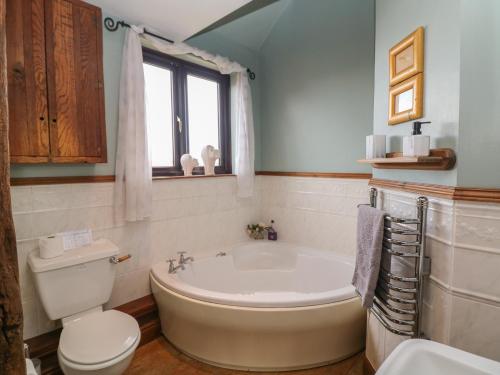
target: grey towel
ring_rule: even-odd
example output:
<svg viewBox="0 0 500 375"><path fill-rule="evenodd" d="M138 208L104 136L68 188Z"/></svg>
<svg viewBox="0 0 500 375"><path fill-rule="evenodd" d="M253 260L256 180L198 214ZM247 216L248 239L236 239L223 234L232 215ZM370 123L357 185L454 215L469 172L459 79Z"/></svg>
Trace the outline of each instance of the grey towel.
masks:
<svg viewBox="0 0 500 375"><path fill-rule="evenodd" d="M361 297L363 307L368 308L372 306L379 273L383 242L384 224L384 212L378 209L363 205L359 207L358 212L357 235L357 251L355 268L352 283Z"/></svg>

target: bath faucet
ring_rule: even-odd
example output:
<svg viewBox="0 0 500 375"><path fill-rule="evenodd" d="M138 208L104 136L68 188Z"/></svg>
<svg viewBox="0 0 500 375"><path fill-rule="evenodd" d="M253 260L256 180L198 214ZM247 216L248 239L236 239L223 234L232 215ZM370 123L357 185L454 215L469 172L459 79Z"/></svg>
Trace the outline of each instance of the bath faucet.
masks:
<svg viewBox="0 0 500 375"><path fill-rule="evenodd" d="M221 251L215 255L217 256L215 257L220 257L228 255L226 253L226 252Z"/></svg>
<svg viewBox="0 0 500 375"><path fill-rule="evenodd" d="M171 258L166 261L169 262L169 268L168 273L171 274L176 273L177 270L180 269L184 270L185 269L184 264L179 264L178 266L174 266L175 261L177 261L173 258Z"/></svg>
<svg viewBox="0 0 500 375"><path fill-rule="evenodd" d="M186 251L182 251L178 252L179 256L179 260L178 262L180 266L183 266L189 262L193 262L194 260L194 258L192 257L185 257L184 254L186 254Z"/></svg>

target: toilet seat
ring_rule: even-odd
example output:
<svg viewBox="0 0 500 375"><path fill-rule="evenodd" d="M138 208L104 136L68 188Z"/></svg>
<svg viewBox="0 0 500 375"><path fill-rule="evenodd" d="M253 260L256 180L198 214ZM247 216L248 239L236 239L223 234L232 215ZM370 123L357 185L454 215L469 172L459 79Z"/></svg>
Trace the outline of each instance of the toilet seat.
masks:
<svg viewBox="0 0 500 375"><path fill-rule="evenodd" d="M129 315L115 310L110 310L103 312L96 312L80 318L72 322L65 326L61 334L58 351L59 357L69 366L73 368L100 368L109 366L120 361L134 351L138 345L140 340L140 330L137 321Z"/></svg>

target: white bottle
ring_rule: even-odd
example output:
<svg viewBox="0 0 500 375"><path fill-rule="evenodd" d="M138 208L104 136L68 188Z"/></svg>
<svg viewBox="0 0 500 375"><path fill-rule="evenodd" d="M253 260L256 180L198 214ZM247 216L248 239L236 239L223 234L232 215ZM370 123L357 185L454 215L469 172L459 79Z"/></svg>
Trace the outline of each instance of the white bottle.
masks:
<svg viewBox="0 0 500 375"><path fill-rule="evenodd" d="M413 123L413 128L412 135L403 137L403 156L408 157L429 156L430 152L430 136L422 135L421 130L421 125L430 123L432 122L423 122L417 121Z"/></svg>

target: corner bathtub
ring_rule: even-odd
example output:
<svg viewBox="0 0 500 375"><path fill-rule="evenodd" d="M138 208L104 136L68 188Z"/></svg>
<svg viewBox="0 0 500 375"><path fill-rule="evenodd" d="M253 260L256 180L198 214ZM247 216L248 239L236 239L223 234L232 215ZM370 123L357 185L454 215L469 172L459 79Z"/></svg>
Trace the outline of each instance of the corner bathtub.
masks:
<svg viewBox="0 0 500 375"><path fill-rule="evenodd" d="M174 274L168 274L168 264L164 262L154 265L150 274L153 293L158 305L163 333L172 344L185 353L197 359L220 367L259 371L288 370L310 368L338 361L357 353L364 347L366 316L359 299L350 283L353 271L353 260L335 255L331 252L286 244L266 242L240 244L224 256L199 258Z"/></svg>

